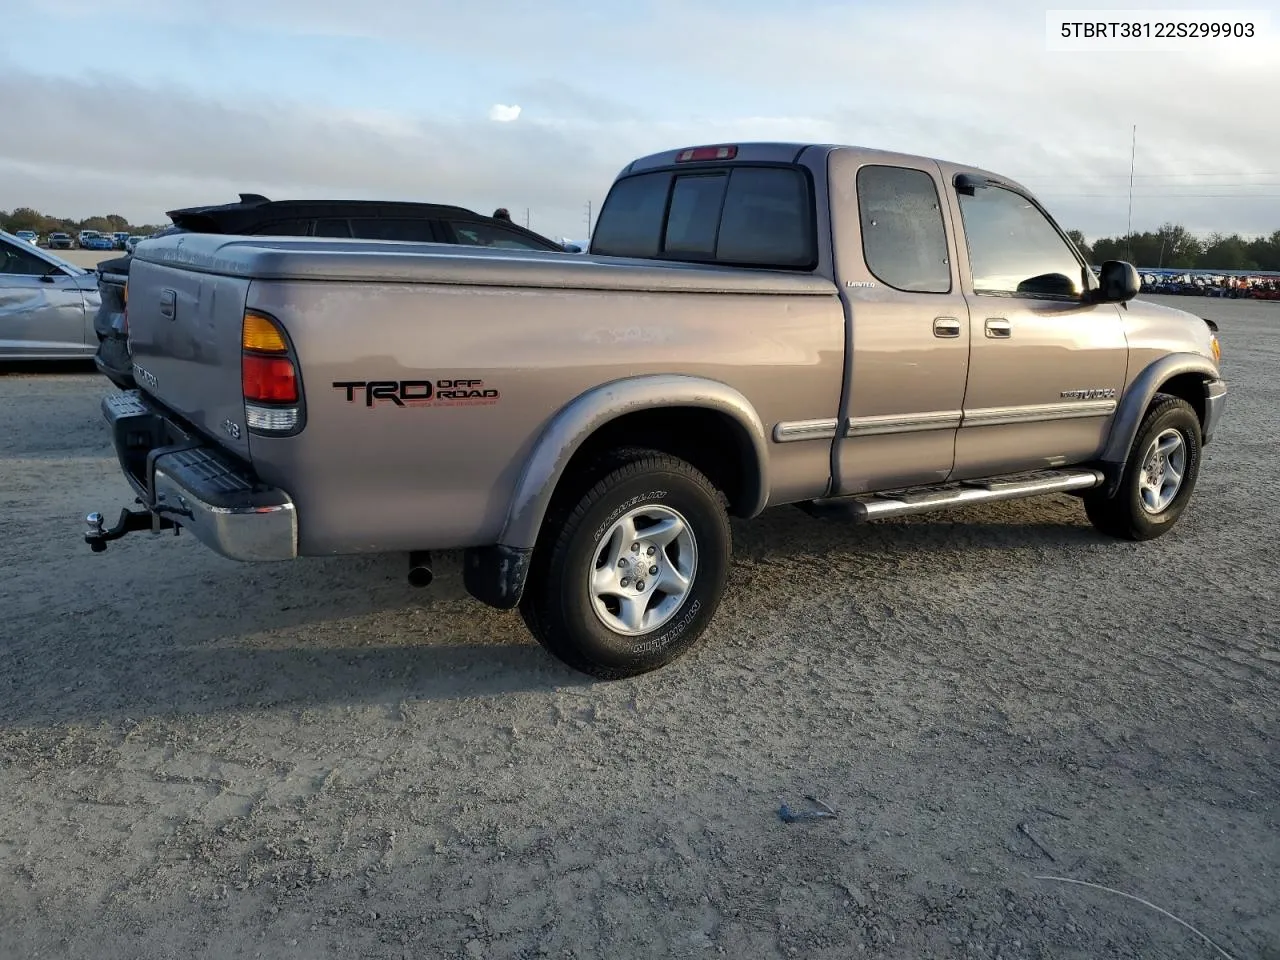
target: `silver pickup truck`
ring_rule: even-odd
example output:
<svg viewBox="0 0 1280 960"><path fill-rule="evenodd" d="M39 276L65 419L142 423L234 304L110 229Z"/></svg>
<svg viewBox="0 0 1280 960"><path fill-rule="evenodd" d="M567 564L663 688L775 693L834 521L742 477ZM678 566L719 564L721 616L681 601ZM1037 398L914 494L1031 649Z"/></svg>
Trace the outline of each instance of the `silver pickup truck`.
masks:
<svg viewBox="0 0 1280 960"><path fill-rule="evenodd" d="M1048 493L1077 494L1092 525L1110 536L1144 541L1169 531L1187 506L1226 397L1215 327L1194 315L1134 300L1140 282L1130 263L1104 262L1097 276L1030 192L1002 176L951 163L848 146L761 143L673 149L629 163L610 188L588 253L573 255L370 241L179 235L142 244L134 258L128 304L135 389L102 401L121 465L141 503L110 528L94 513L86 538L95 551L133 530L185 529L222 555L247 562L377 552L408 552L411 583L430 582L432 550L463 549L464 585L481 602L522 613L531 632L554 656L591 675L613 679L655 669L682 654L703 634L720 601L731 563L730 516L749 518L784 503L857 522Z"/></svg>

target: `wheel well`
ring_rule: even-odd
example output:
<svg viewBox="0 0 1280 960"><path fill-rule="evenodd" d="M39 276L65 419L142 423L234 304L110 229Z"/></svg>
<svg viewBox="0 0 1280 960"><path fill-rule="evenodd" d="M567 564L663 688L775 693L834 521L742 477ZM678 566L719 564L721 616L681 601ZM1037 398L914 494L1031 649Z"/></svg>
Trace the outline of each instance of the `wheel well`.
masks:
<svg viewBox="0 0 1280 960"><path fill-rule="evenodd" d="M1167 394L1179 397L1189 403L1195 411L1202 428L1205 422L1206 406L1204 387L1205 377L1198 373L1184 373L1173 377L1161 384L1156 394Z"/></svg>
<svg viewBox="0 0 1280 960"><path fill-rule="evenodd" d="M729 415L701 407L663 407L625 414L602 425L579 447L566 466L563 477L581 476L583 468L601 454L618 448L641 447L657 450L686 461L705 475L727 498L730 515L742 517L753 509L760 492L761 472L755 458L754 447L745 428Z"/></svg>

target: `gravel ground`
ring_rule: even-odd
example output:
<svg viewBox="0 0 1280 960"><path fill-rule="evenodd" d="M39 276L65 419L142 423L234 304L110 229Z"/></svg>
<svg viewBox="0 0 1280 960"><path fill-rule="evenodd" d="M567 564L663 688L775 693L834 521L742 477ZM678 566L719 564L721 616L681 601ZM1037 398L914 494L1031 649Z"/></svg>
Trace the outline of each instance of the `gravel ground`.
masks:
<svg viewBox="0 0 1280 960"><path fill-rule="evenodd" d="M75 249L71 250L49 250L51 254L79 266L89 269L94 269L101 262L126 255L124 251L103 251Z"/></svg>
<svg viewBox="0 0 1280 960"><path fill-rule="evenodd" d="M557 666L528 638L519 620L468 600L453 556L426 592L405 585L403 557L243 566L216 557L189 537L128 537L98 556L80 541L82 515L130 503L97 411L106 381L82 371L16 371L0 378L0 948L2 958L705 957L1280 958L1280 630L1277 625L1275 454L1280 438L1280 305L1176 300L1221 322L1232 395L1190 511L1173 535L1141 546L1100 539L1075 500L1061 496L852 529L787 508L735 527L737 558L730 592L705 646L663 671L637 680L598 685ZM779 804L805 809L809 793L836 809L837 818L783 824ZM1115 893L1042 877L1087 881L1145 899L1201 931L1217 948L1163 913Z"/></svg>

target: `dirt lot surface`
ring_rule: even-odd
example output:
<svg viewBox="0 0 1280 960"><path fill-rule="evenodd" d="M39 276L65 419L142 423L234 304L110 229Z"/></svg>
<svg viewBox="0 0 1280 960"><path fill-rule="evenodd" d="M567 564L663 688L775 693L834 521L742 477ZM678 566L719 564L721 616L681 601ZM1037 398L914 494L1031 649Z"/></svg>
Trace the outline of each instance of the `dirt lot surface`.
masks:
<svg viewBox="0 0 1280 960"><path fill-rule="evenodd" d="M441 557L436 585L423 592L406 586L404 557L245 566L217 558L190 538L132 536L95 555L81 541L83 514L131 503L97 412L107 382L87 372L21 371L0 379L0 958L716 957L1280 958L1280 651L1276 465L1280 433L1280 305L1170 300L1221 321L1232 394L1189 513L1172 536L1142 546L1100 539L1075 500L1062 496L853 529L784 509L735 527L737 559L729 595L704 647L664 671L633 681L594 683L562 669L531 642L517 617L486 609L464 596L455 557ZM779 805L808 810L808 793L835 808L837 818L784 824ZM1085 881L1143 898L1200 930L1217 948L1163 913L1116 893L1039 877Z"/></svg>
<svg viewBox="0 0 1280 960"><path fill-rule="evenodd" d="M74 250L51 250L50 253L69 262L87 269L94 269L101 262L127 255L122 251L104 251L72 249Z"/></svg>

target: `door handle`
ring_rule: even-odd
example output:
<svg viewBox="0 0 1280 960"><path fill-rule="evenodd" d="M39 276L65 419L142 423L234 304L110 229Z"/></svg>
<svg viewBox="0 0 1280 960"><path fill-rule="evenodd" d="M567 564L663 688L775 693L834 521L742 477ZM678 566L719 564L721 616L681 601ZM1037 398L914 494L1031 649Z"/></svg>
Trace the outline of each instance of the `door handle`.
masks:
<svg viewBox="0 0 1280 960"><path fill-rule="evenodd" d="M165 289L161 291L160 302L160 310L161 316L172 321L176 319L176 291L171 289Z"/></svg>
<svg viewBox="0 0 1280 960"><path fill-rule="evenodd" d="M1007 319L999 318L988 318L985 323L985 333L988 338L1001 339L1006 339L1011 337L1011 324Z"/></svg>
<svg viewBox="0 0 1280 960"><path fill-rule="evenodd" d="M942 338L955 338L960 336L961 328L959 320L948 317L940 317L935 319L933 326L934 336Z"/></svg>

